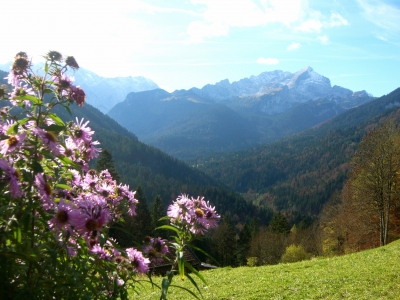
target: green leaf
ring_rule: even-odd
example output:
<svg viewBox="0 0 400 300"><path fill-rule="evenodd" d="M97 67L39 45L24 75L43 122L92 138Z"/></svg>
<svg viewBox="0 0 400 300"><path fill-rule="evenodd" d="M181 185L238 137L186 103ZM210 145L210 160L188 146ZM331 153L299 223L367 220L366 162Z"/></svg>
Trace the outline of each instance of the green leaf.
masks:
<svg viewBox="0 0 400 300"><path fill-rule="evenodd" d="M48 116L50 118L58 125L61 126L65 126L65 123L56 115L58 114L53 113L49 113Z"/></svg>
<svg viewBox="0 0 400 300"><path fill-rule="evenodd" d="M176 288L180 288L180 289L184 290L189 293L194 297L197 299L200 299L195 293L184 287L175 285L169 285Z"/></svg>
<svg viewBox="0 0 400 300"><path fill-rule="evenodd" d="M206 252L202 249L195 246L191 244L189 245L191 249L192 248L202 253L212 260L218 265L219 265L219 262L212 256Z"/></svg>
<svg viewBox="0 0 400 300"><path fill-rule="evenodd" d="M200 279L202 280L205 285L207 285L207 283L202 275L189 263L185 261L185 266L192 272ZM189 274L186 275L189 276Z"/></svg>
<svg viewBox="0 0 400 300"><path fill-rule="evenodd" d="M189 275L191 274L188 274L186 275L191 282L194 287L195 285L195 287L198 291L202 297L203 297L203 296L197 284L194 279Z"/></svg>
<svg viewBox="0 0 400 300"><path fill-rule="evenodd" d="M60 188L61 189L67 190L71 190L71 187L68 185L59 183L55 185L57 186L56 187Z"/></svg>
<svg viewBox="0 0 400 300"><path fill-rule="evenodd" d="M163 225L156 228L157 229L166 229L174 231L180 235L181 233L181 231L175 227L174 227L170 225Z"/></svg>
<svg viewBox="0 0 400 300"><path fill-rule="evenodd" d="M163 278L162 282L161 299L165 300L167 299L167 295L168 289L170 285L170 281L166 278Z"/></svg>
<svg viewBox="0 0 400 300"><path fill-rule="evenodd" d="M43 89L43 93L45 94L49 94L53 93L53 90L48 88L44 88L46 89Z"/></svg>
<svg viewBox="0 0 400 300"><path fill-rule="evenodd" d="M184 252L182 251L178 251L177 255L178 265L178 271L180 276L183 281L185 277L185 268L184 270L185 263Z"/></svg>
<svg viewBox="0 0 400 300"><path fill-rule="evenodd" d="M40 105L42 102L42 100L34 96L30 95L26 95L22 96L16 97L16 99L21 100L28 100L32 101L35 105Z"/></svg>
<svg viewBox="0 0 400 300"><path fill-rule="evenodd" d="M19 123L17 122L12 125L10 127L7 131L6 133L9 134L13 133L15 134L19 133L18 132Z"/></svg>
<svg viewBox="0 0 400 300"><path fill-rule="evenodd" d="M57 157L64 165L73 167L74 168L79 170L81 167L81 166L74 162L72 160L65 156L61 155L57 156Z"/></svg>
<svg viewBox="0 0 400 300"><path fill-rule="evenodd" d="M36 160L32 162L31 167L35 174L36 173L42 173L43 171L43 169L41 165L38 161L36 161Z"/></svg>
<svg viewBox="0 0 400 300"><path fill-rule="evenodd" d="M47 130L48 131L57 132L57 133L65 130L67 128L64 126L59 125L51 124L53 125L43 127L43 129Z"/></svg>

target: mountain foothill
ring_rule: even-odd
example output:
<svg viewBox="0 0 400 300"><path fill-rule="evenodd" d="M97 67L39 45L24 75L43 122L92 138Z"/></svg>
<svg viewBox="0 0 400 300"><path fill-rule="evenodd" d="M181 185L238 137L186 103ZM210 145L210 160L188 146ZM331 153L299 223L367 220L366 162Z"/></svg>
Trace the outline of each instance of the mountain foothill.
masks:
<svg viewBox="0 0 400 300"><path fill-rule="evenodd" d="M76 81L87 91L87 102L83 108L72 107L72 116L60 113L65 120L80 118L90 121L89 125L96 133L96 138L112 155L121 180L134 188L140 185L149 204L159 194L165 207L181 193L204 196L213 203L222 215L230 215L236 223L248 223L254 217L267 226L275 212L283 212L291 224L297 224L303 220L317 218L324 205L343 185L349 170L349 160L355 152L358 144L369 130L385 119L399 120L400 88L381 98L374 98L365 91L354 92L343 87L332 86L329 79L317 73L309 66L295 73L277 71L267 72L231 83L227 80L207 85L200 89L178 90L171 93L161 89L151 80L144 78L103 78L87 70L77 71L75 75ZM120 94L111 99L110 94L117 89L127 94ZM5 83L6 72L0 71L0 80Z"/></svg>

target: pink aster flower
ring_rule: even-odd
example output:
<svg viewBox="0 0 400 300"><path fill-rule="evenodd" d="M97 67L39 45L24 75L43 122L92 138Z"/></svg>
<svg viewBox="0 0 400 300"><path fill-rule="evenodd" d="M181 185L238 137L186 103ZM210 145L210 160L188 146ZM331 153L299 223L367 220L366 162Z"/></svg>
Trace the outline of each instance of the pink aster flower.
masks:
<svg viewBox="0 0 400 300"><path fill-rule="evenodd" d="M195 199L192 197L189 199L187 195L182 195L177 198L175 202L168 207L167 214L170 218L171 223L178 224L185 227L185 230L188 230L194 234L203 234L209 229L213 228L217 226L217 222L220 217L215 211L214 207L210 206L208 202L205 202L204 197Z"/></svg>
<svg viewBox="0 0 400 300"><path fill-rule="evenodd" d="M158 238L146 237L145 240L148 243L144 246L143 251L143 253L148 256L151 262L155 263L159 262L163 260L163 255L165 255L168 251L168 247L166 244L166 240L163 239L159 237Z"/></svg>
<svg viewBox="0 0 400 300"><path fill-rule="evenodd" d="M44 177L42 173L38 173L35 177L35 184L38 189L42 199L45 208L51 208L51 207L53 204L51 200L52 190L52 189L50 185Z"/></svg>
<svg viewBox="0 0 400 300"><path fill-rule="evenodd" d="M97 141L90 141L90 142L86 144L86 146L85 157L89 160L90 160L99 156L100 151L101 153L101 148L98 148L95 146L101 144Z"/></svg>
<svg viewBox="0 0 400 300"><path fill-rule="evenodd" d="M7 79L9 84L15 87L19 85L22 76L18 74L18 73L13 70L11 70L8 75L3 79Z"/></svg>
<svg viewBox="0 0 400 300"><path fill-rule="evenodd" d="M12 135L7 139L0 141L0 153L4 155L8 154L14 151L14 150L23 146L25 138L27 133L25 132L23 132L23 133L15 135Z"/></svg>
<svg viewBox="0 0 400 300"><path fill-rule="evenodd" d="M117 188L118 192L118 196L119 195L123 197L123 199L127 200L128 204L128 214L131 216L136 216L136 206L139 200L135 199L135 195L136 191L130 191L129 189L129 185L125 185L119 184Z"/></svg>
<svg viewBox="0 0 400 300"><path fill-rule="evenodd" d="M92 195L86 195L84 199L82 199L77 203L80 210L83 216L75 225L77 230L89 234L93 232L97 232L101 230L103 226L107 224L112 218L106 202L104 198Z"/></svg>
<svg viewBox="0 0 400 300"><path fill-rule="evenodd" d="M61 199L59 203L56 207L55 210L55 214L53 218L49 221L50 226L55 229L58 230L64 228L68 228L66 229L70 230L70 226L74 224L79 223L79 219L81 218L81 214L79 210L73 205L69 202L67 202L63 199Z"/></svg>
<svg viewBox="0 0 400 300"><path fill-rule="evenodd" d="M53 133L37 127L34 127L32 130L33 134L37 135L42 141L44 145L47 145L50 151L56 156L58 156L61 152L61 146L57 140L57 137Z"/></svg>
<svg viewBox="0 0 400 300"><path fill-rule="evenodd" d="M19 97L22 97L28 95L35 95L35 94L32 88L28 88L27 85L22 85L21 81L14 89L10 96L10 101L14 106L17 105L17 101L15 99ZM24 100L25 105L27 106L31 106L31 104L29 100Z"/></svg>
<svg viewBox="0 0 400 300"><path fill-rule="evenodd" d="M137 273L140 274L147 273L149 270L148 264L150 263L150 260L144 257L142 253L142 252L139 251L133 248L129 248L125 250L127 254L132 266L133 266Z"/></svg>
<svg viewBox="0 0 400 300"><path fill-rule="evenodd" d="M102 247L98 244L95 244L90 250L91 252L96 254L98 255L100 259L107 260L109 260L111 257L111 255Z"/></svg>
<svg viewBox="0 0 400 300"><path fill-rule="evenodd" d="M220 217L216 212L214 207L211 206L208 201L206 202L204 201L204 197L200 199L198 197L197 200L197 205L195 205L195 212L197 223L206 230L217 227L217 222L219 221Z"/></svg>
<svg viewBox="0 0 400 300"><path fill-rule="evenodd" d="M78 86L72 86L71 89L72 93L71 94L72 99L74 100L79 107L82 107L84 104L86 97L85 93L82 88L81 88Z"/></svg>
<svg viewBox="0 0 400 300"><path fill-rule="evenodd" d="M2 176L2 179L8 180L10 185L10 192L13 198L17 198L22 197L23 193L20 187L19 177L19 173L11 166L9 165L7 161L1 158L0 159L0 170L1 168L4 172L5 171Z"/></svg>
<svg viewBox="0 0 400 300"><path fill-rule="evenodd" d="M73 138L75 142L79 144L80 139L81 140L86 144L90 142L94 133L94 131L92 131L90 127L86 127L90 121L86 121L84 124L84 118L82 118L80 122L77 117L76 119L76 123L74 127L73 126L72 138Z"/></svg>

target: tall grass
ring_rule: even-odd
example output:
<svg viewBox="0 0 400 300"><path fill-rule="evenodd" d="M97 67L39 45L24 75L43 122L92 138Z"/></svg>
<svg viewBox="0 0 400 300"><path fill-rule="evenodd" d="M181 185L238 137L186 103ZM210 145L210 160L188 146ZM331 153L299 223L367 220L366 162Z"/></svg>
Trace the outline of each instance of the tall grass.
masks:
<svg viewBox="0 0 400 300"><path fill-rule="evenodd" d="M400 241L396 241L387 246L333 258L317 258L303 262L258 267L220 268L201 272L208 283L208 286L200 285L200 289L205 299L308 299L400 299ZM139 295L131 294L132 299L159 299L160 293L158 289L151 288L150 284L145 283L139 289ZM178 288L171 287L168 299L192 299L190 295ZM188 280L182 281L175 277L173 284L185 287L196 293ZM161 278L154 278L155 283L161 282Z"/></svg>

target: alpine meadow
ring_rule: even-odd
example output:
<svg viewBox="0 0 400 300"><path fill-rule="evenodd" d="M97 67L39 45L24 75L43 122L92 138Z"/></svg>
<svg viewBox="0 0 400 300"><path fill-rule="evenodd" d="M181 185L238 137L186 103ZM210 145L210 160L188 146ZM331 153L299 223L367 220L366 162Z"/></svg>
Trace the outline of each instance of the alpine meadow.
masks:
<svg viewBox="0 0 400 300"><path fill-rule="evenodd" d="M4 0L2 4L3 45L0 54L0 299L400 299L400 85L398 73L400 66L400 5L391 0L230 0L161 1L157 0L71 1L66 5L49 1Z"/></svg>

